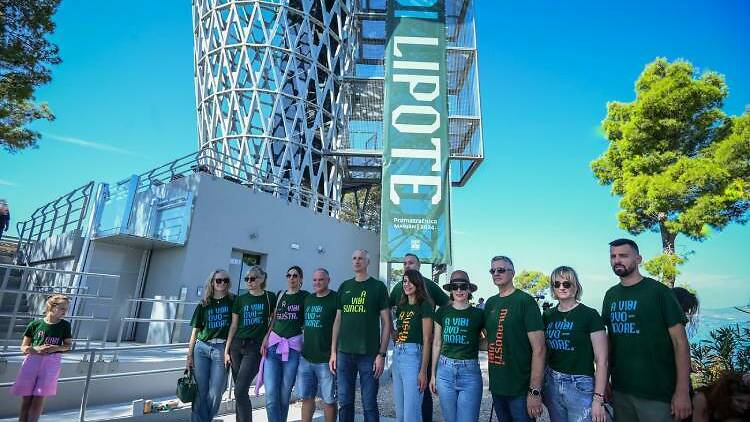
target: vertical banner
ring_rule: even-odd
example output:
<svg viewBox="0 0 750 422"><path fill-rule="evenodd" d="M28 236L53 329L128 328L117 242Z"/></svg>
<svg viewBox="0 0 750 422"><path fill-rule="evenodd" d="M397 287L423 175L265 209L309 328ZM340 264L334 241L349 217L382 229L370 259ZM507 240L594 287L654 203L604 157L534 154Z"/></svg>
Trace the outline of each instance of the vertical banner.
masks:
<svg viewBox="0 0 750 422"><path fill-rule="evenodd" d="M449 156L446 63L445 11L444 0L388 0L387 26L388 31L385 62L384 138L383 161L380 257L383 262L401 261L405 253L414 253L424 262L451 264L449 212L450 181L448 164Z"/></svg>

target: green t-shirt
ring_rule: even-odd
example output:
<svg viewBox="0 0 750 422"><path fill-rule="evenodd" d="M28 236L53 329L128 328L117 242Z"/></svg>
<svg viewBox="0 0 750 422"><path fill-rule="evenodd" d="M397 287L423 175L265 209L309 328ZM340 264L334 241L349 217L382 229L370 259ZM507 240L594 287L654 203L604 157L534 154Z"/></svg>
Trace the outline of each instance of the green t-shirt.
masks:
<svg viewBox="0 0 750 422"><path fill-rule="evenodd" d="M481 309L471 306L465 309L460 310L450 306L444 306L437 310L435 316L435 323L442 327L442 344L440 354L449 358L461 360L478 359L479 343L480 334L485 325L485 320Z"/></svg>
<svg viewBox="0 0 750 422"><path fill-rule="evenodd" d="M517 289L504 298L499 295L493 296L487 300L484 309L488 342L488 367L490 390L494 395L517 396L526 395L529 387L531 371L532 349L528 337L528 332L543 331L543 325L541 313L533 297L524 291Z"/></svg>
<svg viewBox="0 0 750 422"><path fill-rule="evenodd" d="M302 352L302 356L310 363L324 363L329 361L331 353L332 332L337 310L337 294L335 290L331 290L325 297L318 297L314 292L307 296L304 303L304 340Z"/></svg>
<svg viewBox="0 0 750 422"><path fill-rule="evenodd" d="M271 314L276 304L276 295L271 292L264 291L262 295L258 296L253 295L249 292L239 296L235 300L232 309L232 313L238 315L238 327L235 336L238 339L255 339L261 341L265 335L267 331Z"/></svg>
<svg viewBox="0 0 750 422"><path fill-rule="evenodd" d="M279 300L278 306L275 310L275 320L273 324L273 332L281 337L290 338L301 334L304 321L304 302L309 293L303 289L293 294L286 292L280 292L281 296Z"/></svg>
<svg viewBox="0 0 750 422"><path fill-rule="evenodd" d="M673 346L668 329L678 324L686 324L687 320L683 312L670 289L652 278L643 278L639 283L628 287L618 284L609 289L605 295L602 311L603 320L607 327L610 343L609 365L614 390L644 399L660 401L669 403L675 390L676 378L676 369Z"/></svg>
<svg viewBox="0 0 750 422"><path fill-rule="evenodd" d="M71 324L66 320L62 319L54 324L50 324L44 321L44 319L40 319L32 321L28 324L24 333L24 337L30 337L32 340L31 346L52 345L60 346L64 344L64 340L72 338L71 329Z"/></svg>
<svg viewBox="0 0 750 422"><path fill-rule="evenodd" d="M411 304L399 305L396 310L397 324L397 330L396 343L412 343L423 344L423 319L428 318L431 322L434 314L432 304L426 300L419 304Z"/></svg>
<svg viewBox="0 0 750 422"><path fill-rule="evenodd" d="M423 277L422 279L427 291L436 307L440 307L444 306L450 301L449 297L443 289L438 284L427 278ZM392 288L389 298L390 307L395 307L399 304L403 291L402 281L398 281Z"/></svg>
<svg viewBox="0 0 750 422"><path fill-rule="evenodd" d="M558 310L559 305L544 312L543 318L545 329L545 336L547 348L547 363L553 370L567 374L594 376L594 353L590 335L594 332L603 331L604 327L602 319L596 310L579 303L576 307L564 313Z"/></svg>
<svg viewBox="0 0 750 422"><path fill-rule="evenodd" d="M209 298L208 305L199 303L194 312L191 321L191 326L200 330L197 336L198 340L205 341L217 338L226 339L231 321L231 311L235 297L231 295L227 295L220 299Z"/></svg>
<svg viewBox="0 0 750 422"><path fill-rule="evenodd" d="M365 355L374 355L379 352L380 344L380 311L389 308L387 289L383 282L371 277L366 280L359 282L353 279L345 280L338 289L338 308L341 312L341 321L338 339L338 350L345 353Z"/></svg>

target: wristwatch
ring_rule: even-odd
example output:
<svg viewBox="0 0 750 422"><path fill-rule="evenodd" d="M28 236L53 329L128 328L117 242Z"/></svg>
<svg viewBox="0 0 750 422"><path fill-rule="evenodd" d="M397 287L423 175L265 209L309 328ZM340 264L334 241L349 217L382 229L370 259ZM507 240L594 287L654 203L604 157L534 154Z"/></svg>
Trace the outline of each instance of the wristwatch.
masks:
<svg viewBox="0 0 750 422"><path fill-rule="evenodd" d="M384 358L388 355L387 354L386 352L381 352L379 353L378 354L378 355Z"/></svg>
<svg viewBox="0 0 750 422"><path fill-rule="evenodd" d="M533 387L529 387L528 392L530 394L533 396L537 397L541 396L541 392L540 389Z"/></svg>

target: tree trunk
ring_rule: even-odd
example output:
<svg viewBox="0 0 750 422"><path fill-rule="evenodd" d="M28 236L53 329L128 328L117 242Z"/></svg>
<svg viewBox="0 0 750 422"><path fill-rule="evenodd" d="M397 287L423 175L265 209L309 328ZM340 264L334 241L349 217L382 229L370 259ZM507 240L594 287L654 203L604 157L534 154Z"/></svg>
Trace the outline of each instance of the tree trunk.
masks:
<svg viewBox="0 0 750 422"><path fill-rule="evenodd" d="M662 242L663 254L671 256L675 254L675 241L677 234L669 232L662 222L660 225L660 231ZM669 285L670 287L674 287L675 281L675 276L672 274L666 274L665 272L664 276L663 283Z"/></svg>

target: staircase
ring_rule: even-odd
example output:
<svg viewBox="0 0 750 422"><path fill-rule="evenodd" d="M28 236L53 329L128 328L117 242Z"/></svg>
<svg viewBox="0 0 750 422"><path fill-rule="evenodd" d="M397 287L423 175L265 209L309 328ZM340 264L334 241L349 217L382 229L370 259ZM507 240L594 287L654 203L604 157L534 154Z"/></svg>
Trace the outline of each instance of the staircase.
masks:
<svg viewBox="0 0 750 422"><path fill-rule="evenodd" d="M18 295L3 290L21 290L21 280L22 270L5 267L0 267L0 302L0 339L7 339L11 341L16 338L19 345L27 324L34 318L27 317L29 308L26 295ZM0 264L6 264L11 265L15 264L16 253L18 244L18 240L14 238L3 238L0 242ZM13 327L8 331L11 319L8 315L14 314L14 310L19 296L20 298Z"/></svg>

